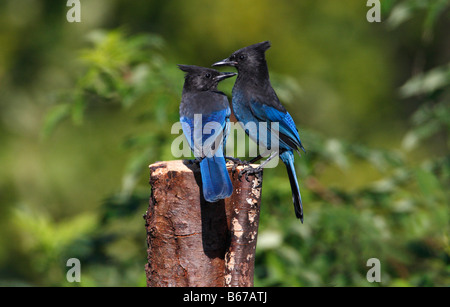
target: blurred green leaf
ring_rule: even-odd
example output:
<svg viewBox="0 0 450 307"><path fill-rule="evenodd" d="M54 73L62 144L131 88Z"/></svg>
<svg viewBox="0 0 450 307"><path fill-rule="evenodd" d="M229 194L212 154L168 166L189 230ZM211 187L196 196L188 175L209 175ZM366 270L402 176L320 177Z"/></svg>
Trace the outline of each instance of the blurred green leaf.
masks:
<svg viewBox="0 0 450 307"><path fill-rule="evenodd" d="M149 149L145 150L134 155L129 161L124 175L122 179L122 183L121 196L125 199L131 196L138 181L138 180L142 174L142 170L148 168L149 162L147 161L151 160L153 150L149 148Z"/></svg>
<svg viewBox="0 0 450 307"><path fill-rule="evenodd" d="M70 109L70 104L66 103L62 103L52 107L48 112L45 117L43 127L41 131L42 136L44 137L48 137L54 130L57 125L70 115L71 107Z"/></svg>
<svg viewBox="0 0 450 307"><path fill-rule="evenodd" d="M274 249L278 247L282 244L283 240L283 236L282 235L279 231L275 230L265 230L258 234L258 248L261 250L270 249Z"/></svg>
<svg viewBox="0 0 450 307"><path fill-rule="evenodd" d="M413 96L427 94L429 94L437 90L450 85L450 64L445 66L439 67L433 69L426 73L418 75L412 78L405 83L400 89L400 93L403 98L407 98Z"/></svg>
<svg viewBox="0 0 450 307"><path fill-rule="evenodd" d="M413 9L411 5L411 4L406 1L396 5L392 10L387 20L387 24L390 29L394 29L401 25L403 23L408 20L412 17Z"/></svg>
<svg viewBox="0 0 450 307"><path fill-rule="evenodd" d="M441 189L438 179L434 176L432 172L421 169L417 169L416 172L417 179L418 185L421 191L425 197L430 198L435 197Z"/></svg>
<svg viewBox="0 0 450 307"><path fill-rule="evenodd" d="M429 41L432 37L433 33L433 29L441 14L445 12L445 10L449 7L450 1L448 0L437 0L433 1L430 1L430 2L424 24L423 37L425 40Z"/></svg>

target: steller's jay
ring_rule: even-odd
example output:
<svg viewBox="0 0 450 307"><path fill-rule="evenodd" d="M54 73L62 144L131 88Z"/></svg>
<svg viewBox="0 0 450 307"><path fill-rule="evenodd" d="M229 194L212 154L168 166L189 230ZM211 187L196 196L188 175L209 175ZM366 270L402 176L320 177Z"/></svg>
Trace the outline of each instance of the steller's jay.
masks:
<svg viewBox="0 0 450 307"><path fill-rule="evenodd" d="M292 117L282 105L270 83L269 74L265 54L266 50L270 48L270 42L266 41L258 44L251 45L234 52L230 57L212 65L215 66L232 66L237 68L238 75L232 91L232 105L235 116L242 126L246 126L250 122L256 123L256 129L246 129L246 133L258 144L262 145L267 148L273 145L270 140L266 140L262 137L259 125L260 122L265 122L270 131L272 123L279 123L278 149L271 149L271 156L256 169L246 168L251 172L259 172L265 164L278 154L286 166L290 182L294 206L296 217L300 219L303 224L303 211L301 197L294 165L294 156L293 151L305 150L302 145L299 135ZM267 136L269 132L264 131Z"/></svg>
<svg viewBox="0 0 450 307"><path fill-rule="evenodd" d="M224 73L213 69L189 65L178 65L181 70L186 72L180 107L180 120L182 124L182 128L191 149L200 165L203 190L203 195L206 201L213 202L229 197L233 191L233 187L227 169L224 154L225 141L229 131L229 119L231 112L227 96L216 89L219 82L225 79L236 75L236 73Z"/></svg>

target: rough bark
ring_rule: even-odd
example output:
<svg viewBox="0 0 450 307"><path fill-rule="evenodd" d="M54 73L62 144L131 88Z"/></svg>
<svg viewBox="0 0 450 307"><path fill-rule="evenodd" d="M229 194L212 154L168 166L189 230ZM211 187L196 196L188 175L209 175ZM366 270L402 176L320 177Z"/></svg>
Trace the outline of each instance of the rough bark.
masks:
<svg viewBox="0 0 450 307"><path fill-rule="evenodd" d="M200 171L197 165L188 161L179 160L154 163L150 168L151 197L148 210L144 216L146 223L148 251L148 262L146 266L147 285L153 287L164 286L196 286L200 287L253 286L255 251L259 220L261 188L254 188L260 183L256 177L249 176L249 183L243 177L241 182L237 176L242 167L238 167L234 174L231 170L231 164L228 168L234 188L232 197L213 203L206 202L202 196Z"/></svg>

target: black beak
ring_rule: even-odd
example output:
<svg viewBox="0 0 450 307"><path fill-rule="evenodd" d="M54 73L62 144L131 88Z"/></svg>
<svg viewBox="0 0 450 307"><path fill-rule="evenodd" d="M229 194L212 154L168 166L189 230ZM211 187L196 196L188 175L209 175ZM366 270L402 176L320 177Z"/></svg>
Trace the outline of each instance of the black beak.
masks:
<svg viewBox="0 0 450 307"><path fill-rule="evenodd" d="M223 80L234 76L238 74L237 73L231 72L224 72L219 75L215 77L214 78L215 81L219 82Z"/></svg>
<svg viewBox="0 0 450 307"><path fill-rule="evenodd" d="M216 66L229 66L236 67L238 64L238 62L234 61L232 61L227 58L228 59L225 59L221 61L217 62L212 65L213 67Z"/></svg>

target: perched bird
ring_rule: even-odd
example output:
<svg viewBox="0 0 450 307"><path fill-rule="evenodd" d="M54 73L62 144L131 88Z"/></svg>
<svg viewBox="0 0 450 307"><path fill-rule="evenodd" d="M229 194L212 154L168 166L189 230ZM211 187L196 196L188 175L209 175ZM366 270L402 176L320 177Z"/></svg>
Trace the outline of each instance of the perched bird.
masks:
<svg viewBox="0 0 450 307"><path fill-rule="evenodd" d="M265 56L265 51L271 47L270 42L266 41L258 44L251 45L234 52L230 57L212 65L215 66L231 66L237 69L238 75L232 91L232 105L235 116L244 128L249 123L256 123L256 129L250 129L246 131L250 138L258 144L268 148L272 145L273 139L263 137L262 132L267 136L272 132L260 131L259 123L263 122L267 123L266 128L270 130L273 123L279 123L278 144L278 148L271 148L271 156L257 168L249 171L254 173L260 171L264 165L278 154L286 166L290 182L294 206L296 217L303 221L303 210L300 192L294 165L294 150L300 153L299 149L305 150L302 144L294 122L291 116L280 102L270 82L268 68Z"/></svg>
<svg viewBox="0 0 450 307"><path fill-rule="evenodd" d="M223 93L217 90L218 83L225 79L236 75L236 73L219 72L213 69L189 65L178 65L181 70L186 72L180 107L180 120L182 124L182 128L190 147L200 166L204 199L209 202L214 202L231 196L233 188L227 169L224 154L224 148L229 129L229 119L231 112L227 96Z"/></svg>

